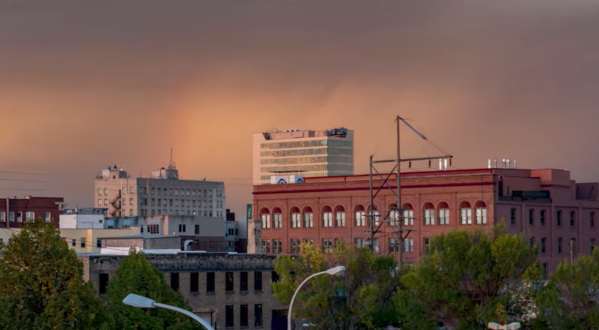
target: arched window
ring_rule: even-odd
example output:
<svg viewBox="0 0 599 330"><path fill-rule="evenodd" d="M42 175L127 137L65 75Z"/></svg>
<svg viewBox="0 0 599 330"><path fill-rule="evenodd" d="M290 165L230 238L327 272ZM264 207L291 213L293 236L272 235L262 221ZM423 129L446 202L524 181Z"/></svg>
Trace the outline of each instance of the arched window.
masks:
<svg viewBox="0 0 599 330"><path fill-rule="evenodd" d="M424 214L424 225L433 225L435 224L434 211L434 207L432 203L426 203L423 208Z"/></svg>
<svg viewBox="0 0 599 330"><path fill-rule="evenodd" d="M399 211L397 207L397 204L394 203L389 206L389 225L393 226L397 226L399 223Z"/></svg>
<svg viewBox="0 0 599 330"><path fill-rule="evenodd" d="M380 221L380 212L378 207L375 203L374 209L373 211L371 207L369 207L369 211L372 210L372 217L374 222L374 226L378 226Z"/></svg>
<svg viewBox="0 0 599 330"><path fill-rule="evenodd" d="M282 228L282 212L280 208L275 208L273 211L273 228Z"/></svg>
<svg viewBox="0 0 599 330"><path fill-rule="evenodd" d="M449 225L449 207L447 203L443 202L440 202L438 206L438 215L439 225Z"/></svg>
<svg viewBox="0 0 599 330"><path fill-rule="evenodd" d="M270 213L268 209L267 208L263 208L260 212L262 225L262 228L270 228Z"/></svg>
<svg viewBox="0 0 599 330"><path fill-rule="evenodd" d="M460 212L461 224L464 225L468 224L472 224L472 213L471 204L467 202L463 202L460 206Z"/></svg>
<svg viewBox="0 0 599 330"><path fill-rule="evenodd" d="M476 205L476 223L479 224L487 224L487 212L486 203L482 201L479 201Z"/></svg>
<svg viewBox="0 0 599 330"><path fill-rule="evenodd" d="M301 226L301 216L299 208L295 207L292 207L290 212L291 222L291 228L300 228Z"/></svg>
<svg viewBox="0 0 599 330"><path fill-rule="evenodd" d="M409 226L407 225L413 226L414 222L414 213L412 205L408 203L407 203L402 206L403 211L404 222L403 225L405 226Z"/></svg>
<svg viewBox="0 0 599 330"><path fill-rule="evenodd" d="M332 221L333 217L332 214L332 210L329 206L325 206L322 210L322 227L332 227Z"/></svg>
<svg viewBox="0 0 599 330"><path fill-rule="evenodd" d="M312 228L313 226L313 211L311 207L305 207L303 210L304 223L304 227L307 228Z"/></svg>
<svg viewBox="0 0 599 330"><path fill-rule="evenodd" d="M338 227L345 227L345 210L343 206L337 206L335 209L335 226Z"/></svg>
<svg viewBox="0 0 599 330"><path fill-rule="evenodd" d="M355 224L357 227L361 227L366 225L366 217L365 210L364 206L361 205L357 205L354 210L355 216Z"/></svg>

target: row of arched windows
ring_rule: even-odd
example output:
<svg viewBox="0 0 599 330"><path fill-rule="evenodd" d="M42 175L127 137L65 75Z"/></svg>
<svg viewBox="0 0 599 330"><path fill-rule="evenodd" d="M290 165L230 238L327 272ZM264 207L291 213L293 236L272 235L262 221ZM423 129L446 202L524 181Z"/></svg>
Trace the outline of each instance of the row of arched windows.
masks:
<svg viewBox="0 0 599 330"><path fill-rule="evenodd" d="M448 203L444 202L439 203L436 208L431 202L423 204L423 225L450 225L450 215ZM346 220L346 211L344 207L340 205L333 208L329 206L324 206L321 211L321 227L344 227L347 225ZM302 209L295 207L290 208L290 228L310 228L314 227L314 212L311 206L307 206ZM271 223L273 228L282 228L282 212L281 208L275 207L272 212L267 208L260 209L260 217L262 221L262 228L271 228ZM469 202L462 202L460 205L460 224L465 225L469 225L473 223L473 208ZM475 223L483 225L487 223L487 207L485 202L480 201L475 204L474 212ZM361 205L357 205L354 209L354 226L359 227L366 226L368 216L365 207ZM407 203L402 206L403 212L403 226L411 226L414 224L414 210L412 204ZM395 203L388 207L388 215L387 220L390 225L396 226L400 220L399 213ZM375 204L375 210L373 211L374 225L377 227L384 217Z"/></svg>

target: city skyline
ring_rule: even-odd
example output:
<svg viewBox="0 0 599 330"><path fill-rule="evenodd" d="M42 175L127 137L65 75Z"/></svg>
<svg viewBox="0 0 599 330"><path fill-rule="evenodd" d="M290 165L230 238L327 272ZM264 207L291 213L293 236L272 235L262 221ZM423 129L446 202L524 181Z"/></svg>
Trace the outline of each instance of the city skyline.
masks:
<svg viewBox="0 0 599 330"><path fill-rule="evenodd" d="M75 1L5 1L0 6L0 110L4 125L0 132L0 171L40 173L44 176L1 174L2 179L42 182L0 180L1 195L64 197L69 206L93 206L92 195L95 171L113 163L124 166L134 176L168 165L170 148L184 179L224 180L229 207L243 216L243 205L252 202L251 134L275 127L317 129L342 125L355 131L355 174L366 173L369 155L384 157L393 154L392 122L398 114L425 131L430 139L455 156L453 165L458 168L484 168L488 158L517 158L519 168L567 168L578 182L599 179L599 155L592 152L597 133L593 125L599 118L598 67L599 48L596 44L599 4L583 0L570 2L550 1L479 3L466 1L430 6L424 3L388 2L361 3L352 1L322 3L306 2L291 4L267 2L236 3L181 1L171 3L120 1L79 4ZM403 148L407 156L435 154L406 133Z"/></svg>

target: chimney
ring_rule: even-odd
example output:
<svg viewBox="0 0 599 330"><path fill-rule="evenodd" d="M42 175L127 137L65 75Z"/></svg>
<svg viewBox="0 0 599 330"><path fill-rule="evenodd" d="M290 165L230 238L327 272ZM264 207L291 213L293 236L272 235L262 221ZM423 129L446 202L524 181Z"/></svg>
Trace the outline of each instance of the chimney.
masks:
<svg viewBox="0 0 599 330"><path fill-rule="evenodd" d="M502 159L502 168L505 169L506 167L506 159Z"/></svg>
<svg viewBox="0 0 599 330"><path fill-rule="evenodd" d="M512 167L510 166L511 160L509 159L506 160L507 166L507 168L509 169Z"/></svg>
<svg viewBox="0 0 599 330"><path fill-rule="evenodd" d="M516 160L514 160L513 163L513 169L516 169Z"/></svg>
<svg viewBox="0 0 599 330"><path fill-rule="evenodd" d="M491 166L491 159L488 159L488 167L490 170Z"/></svg>

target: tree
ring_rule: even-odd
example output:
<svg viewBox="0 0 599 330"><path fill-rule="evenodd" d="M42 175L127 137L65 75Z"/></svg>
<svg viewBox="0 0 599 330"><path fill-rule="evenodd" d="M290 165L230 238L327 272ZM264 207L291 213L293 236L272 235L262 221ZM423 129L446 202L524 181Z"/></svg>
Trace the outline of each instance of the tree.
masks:
<svg viewBox="0 0 599 330"><path fill-rule="evenodd" d="M172 330L193 329L204 329L199 324L182 314L160 308L152 309L143 309L125 305L121 302L128 294L133 293L150 298L158 302L190 310L180 293L174 291L165 283L162 273L146 258L143 252L136 252L133 248L127 257L122 260L114 278L109 283L107 290L107 310L113 319L112 328L128 330L139 329L149 330L168 329Z"/></svg>
<svg viewBox="0 0 599 330"><path fill-rule="evenodd" d="M324 275L313 278L302 287L293 306L294 319L304 319L316 329L369 329L380 328L400 322L393 297L401 285L393 257L375 255L367 248L351 249L342 244L328 257L308 243L301 245L301 255L296 257L285 255L278 256L275 262L275 269L279 276L279 281L272 283L275 298L283 304L289 304L292 297L299 284L311 274L339 265L346 266L346 272L341 276L332 276Z"/></svg>
<svg viewBox="0 0 599 330"><path fill-rule="evenodd" d="M12 238L12 242L3 248L3 254L0 260L0 329L97 329L102 327L105 322L101 300L96 294L91 284L83 280L83 264L77 259L76 255L60 237L59 231L50 224L40 219L26 223L22 231Z"/></svg>
<svg viewBox="0 0 599 330"><path fill-rule="evenodd" d="M599 329L599 249L594 249L593 254L589 256L580 256L570 265L566 262L561 263L551 277L546 287L542 289L536 300L539 308L538 323L538 328L543 329Z"/></svg>
<svg viewBox="0 0 599 330"><path fill-rule="evenodd" d="M431 320L453 326L457 329L485 328L487 323L495 321L503 324L515 321L524 323L534 310L534 297L537 281L540 277L539 266L536 260L536 247L531 247L528 240L522 235L509 235L503 221L488 232L481 229L455 231L432 238L430 251L419 260L413 271L406 275L402 280L410 288L414 303L419 304Z"/></svg>

